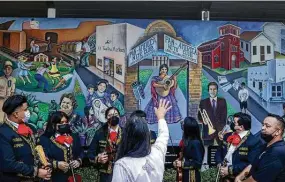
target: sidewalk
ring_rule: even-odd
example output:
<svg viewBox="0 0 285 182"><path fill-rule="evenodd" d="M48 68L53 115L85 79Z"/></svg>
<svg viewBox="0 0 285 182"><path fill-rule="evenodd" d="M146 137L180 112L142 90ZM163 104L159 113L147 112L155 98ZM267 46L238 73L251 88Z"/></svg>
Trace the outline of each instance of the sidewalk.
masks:
<svg viewBox="0 0 285 182"><path fill-rule="evenodd" d="M284 103L280 102L267 102L263 100L263 102L260 97L260 96L253 91L249 88L246 85L246 87L248 90L250 97L254 100L262 107L267 111L270 113L271 113L277 114L281 116L283 115L282 104ZM239 81L239 83L243 82L246 80L243 78L238 78L240 79L235 79Z"/></svg>

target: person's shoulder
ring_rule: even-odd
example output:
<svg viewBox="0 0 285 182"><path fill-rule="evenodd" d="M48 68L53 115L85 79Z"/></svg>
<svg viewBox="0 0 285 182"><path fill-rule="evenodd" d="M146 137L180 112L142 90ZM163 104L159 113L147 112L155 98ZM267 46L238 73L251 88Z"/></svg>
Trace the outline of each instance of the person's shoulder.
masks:
<svg viewBox="0 0 285 182"><path fill-rule="evenodd" d="M7 138L7 139L12 137L15 133L15 131L5 123L3 123L0 127L0 135L1 135L6 138Z"/></svg>
<svg viewBox="0 0 285 182"><path fill-rule="evenodd" d="M203 104L207 102L207 100L208 102L210 98L208 96L207 98L200 100L200 104Z"/></svg>
<svg viewBox="0 0 285 182"><path fill-rule="evenodd" d="M260 137L255 136L251 133L250 133L247 138L247 142L248 144L256 147L260 145L262 145L262 141L261 141Z"/></svg>
<svg viewBox="0 0 285 182"><path fill-rule="evenodd" d="M226 101L225 98L221 97L217 97L217 100L224 101L225 102Z"/></svg>

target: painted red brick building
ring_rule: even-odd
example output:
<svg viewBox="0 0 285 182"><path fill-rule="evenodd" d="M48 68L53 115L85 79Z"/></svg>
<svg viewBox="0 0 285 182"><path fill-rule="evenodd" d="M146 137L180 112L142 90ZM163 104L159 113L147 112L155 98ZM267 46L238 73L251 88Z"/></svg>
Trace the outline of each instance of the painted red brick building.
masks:
<svg viewBox="0 0 285 182"><path fill-rule="evenodd" d="M223 68L229 70L233 68L239 68L240 66L240 61L241 63L244 59L244 55L242 51L240 49L240 32L241 28L237 26L230 23L226 23L226 24L219 27L218 28L219 34L219 38L202 43L198 48L202 55L202 64L208 66L213 69L218 68Z"/></svg>

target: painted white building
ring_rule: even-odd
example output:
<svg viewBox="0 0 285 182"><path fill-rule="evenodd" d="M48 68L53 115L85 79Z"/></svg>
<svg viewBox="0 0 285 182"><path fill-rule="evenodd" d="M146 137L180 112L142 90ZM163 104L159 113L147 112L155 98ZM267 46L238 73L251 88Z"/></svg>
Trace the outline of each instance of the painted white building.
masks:
<svg viewBox="0 0 285 182"><path fill-rule="evenodd" d="M263 32L268 38L274 42L275 46L274 50L277 52L284 54L285 54L285 26L283 23L279 22L266 22L265 24L264 22L263 28L262 26Z"/></svg>
<svg viewBox="0 0 285 182"><path fill-rule="evenodd" d="M266 65L263 66L251 67L248 68L248 84L247 82L248 87L265 100L265 101L270 102L284 102L285 98L285 59L272 59L274 60L267 61Z"/></svg>
<svg viewBox="0 0 285 182"><path fill-rule="evenodd" d="M96 67L110 76L113 77L123 83L125 82L125 75L127 64L127 56L132 47L142 35L143 37L144 29L130 24L124 23L119 24L105 25L96 27Z"/></svg>
<svg viewBox="0 0 285 182"><path fill-rule="evenodd" d="M244 53L244 57L252 64L253 63L258 63L263 64L267 60L275 59L274 58L274 42L267 37L263 32L259 31L244 31L240 36L241 48Z"/></svg>

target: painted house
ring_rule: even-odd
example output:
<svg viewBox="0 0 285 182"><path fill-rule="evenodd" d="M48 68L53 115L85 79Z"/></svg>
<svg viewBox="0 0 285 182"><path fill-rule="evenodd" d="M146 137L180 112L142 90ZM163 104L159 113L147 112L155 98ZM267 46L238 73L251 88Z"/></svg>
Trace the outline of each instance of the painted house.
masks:
<svg viewBox="0 0 285 182"><path fill-rule="evenodd" d="M274 59L274 42L267 37L262 31L244 31L240 36L240 40L241 45L240 46L242 51L244 52L244 56L246 60L247 60L251 63L257 63L264 64L266 60L269 60Z"/></svg>
<svg viewBox="0 0 285 182"><path fill-rule="evenodd" d="M280 53L285 54L285 26L283 23L279 22L267 22L266 24L265 22L262 28L264 35L266 35L269 39L273 41L275 45L274 49L275 51Z"/></svg>
<svg viewBox="0 0 285 182"><path fill-rule="evenodd" d="M272 59L274 60L267 61L265 66L249 67L248 70L248 87L267 102L284 102L285 100L285 71L284 73L285 67L285 59Z"/></svg>
<svg viewBox="0 0 285 182"><path fill-rule="evenodd" d="M213 69L218 68L223 68L229 70L240 67L240 61L241 63L244 59L243 53L240 49L240 32L241 28L237 26L230 23L226 23L218 28L219 34L219 38L202 43L198 48L198 49L202 54L202 64L208 66Z"/></svg>
<svg viewBox="0 0 285 182"><path fill-rule="evenodd" d="M106 74L116 79L122 83L125 83L126 64L127 56L132 47L142 35L143 37L144 29L127 23L122 23L118 24L106 25L96 27L96 68L102 71Z"/></svg>

